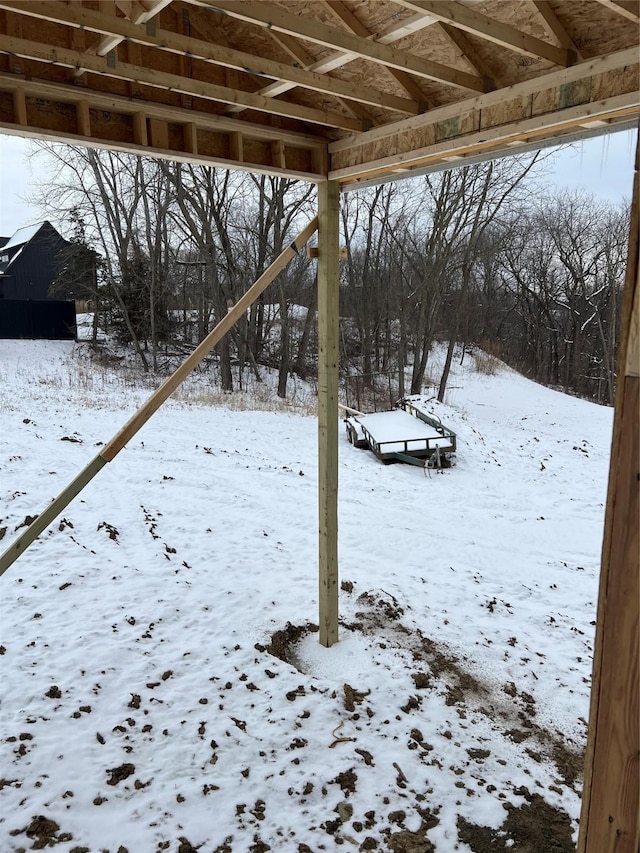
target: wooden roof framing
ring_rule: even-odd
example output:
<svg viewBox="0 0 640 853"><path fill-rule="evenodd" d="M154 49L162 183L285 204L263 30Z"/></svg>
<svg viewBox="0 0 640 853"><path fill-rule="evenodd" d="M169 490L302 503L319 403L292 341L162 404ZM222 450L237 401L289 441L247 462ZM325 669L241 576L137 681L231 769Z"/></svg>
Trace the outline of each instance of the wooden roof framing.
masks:
<svg viewBox="0 0 640 853"><path fill-rule="evenodd" d="M328 177L347 187L388 179L470 159L500 155L518 146L542 144L631 124L640 114L638 47L639 4L633 0L466 0L127 0L0 0L0 129L7 132L107 146L319 181Z"/></svg>

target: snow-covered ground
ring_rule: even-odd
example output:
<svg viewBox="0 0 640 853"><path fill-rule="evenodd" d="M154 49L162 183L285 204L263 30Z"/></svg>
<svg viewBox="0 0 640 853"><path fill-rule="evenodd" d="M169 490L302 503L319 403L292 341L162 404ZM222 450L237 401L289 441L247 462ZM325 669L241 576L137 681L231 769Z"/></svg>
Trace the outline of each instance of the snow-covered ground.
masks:
<svg viewBox="0 0 640 853"><path fill-rule="evenodd" d="M171 400L0 580L2 701L1 712L0 851L40 849L118 853L376 850L404 853L569 850L576 836L612 412L534 384L504 367L495 377L477 374L469 357L451 380L450 405L426 404L459 435L456 466L442 473L379 462L370 452L353 448L341 431L340 463L341 642L327 650L317 642L317 524L316 423L312 417L265 411L240 411ZM81 347L68 343L0 341L0 535L3 548L109 440L147 393L104 372L96 382Z"/></svg>

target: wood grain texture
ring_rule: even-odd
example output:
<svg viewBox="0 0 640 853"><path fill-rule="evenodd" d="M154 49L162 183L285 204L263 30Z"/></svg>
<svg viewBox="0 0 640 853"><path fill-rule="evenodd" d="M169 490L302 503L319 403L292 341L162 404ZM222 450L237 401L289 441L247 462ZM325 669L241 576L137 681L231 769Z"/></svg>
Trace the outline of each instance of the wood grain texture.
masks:
<svg viewBox="0 0 640 853"><path fill-rule="evenodd" d="M338 530L337 509L338 487L338 431L339 291L339 188L335 182L323 182L318 188L319 245L318 250L318 397L319 545L319 639L321 644L328 647L338 641Z"/></svg>
<svg viewBox="0 0 640 853"><path fill-rule="evenodd" d="M593 671L590 716L578 853L637 853L640 840L640 682L639 674L640 584L639 494L640 486L639 410L640 378L626 374L625 368L633 324L638 324L638 256L639 194L638 173L636 163L628 261L622 317L614 425L601 571Z"/></svg>

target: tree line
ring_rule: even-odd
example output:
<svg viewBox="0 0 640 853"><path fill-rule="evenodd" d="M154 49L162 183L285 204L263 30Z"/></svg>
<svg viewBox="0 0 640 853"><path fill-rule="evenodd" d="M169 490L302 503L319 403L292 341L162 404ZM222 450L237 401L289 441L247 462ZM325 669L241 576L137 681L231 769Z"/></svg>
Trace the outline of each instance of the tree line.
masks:
<svg viewBox="0 0 640 853"><path fill-rule="evenodd" d="M621 293L624 279L629 222L628 205L597 201L585 192L548 191L533 177L545 168L542 154L479 164L350 193L341 197L342 242L347 254L341 265L341 364L345 393L365 407L388 389L388 400L420 391L436 378L439 398L443 400L453 357L475 347L501 358L532 379L609 405L613 401ZM134 347L144 371L160 371L201 340L315 213L315 188L302 182L141 158L131 155L40 143L51 164L51 176L36 198L46 215L65 226L72 239L54 289L93 303L95 342L101 330ZM315 262L300 253L215 351L215 364L223 390L242 388L248 371L260 378L265 366L278 372L278 395L285 397L290 376L313 377L317 355ZM448 344L443 372L430 378L430 355L437 340Z"/></svg>

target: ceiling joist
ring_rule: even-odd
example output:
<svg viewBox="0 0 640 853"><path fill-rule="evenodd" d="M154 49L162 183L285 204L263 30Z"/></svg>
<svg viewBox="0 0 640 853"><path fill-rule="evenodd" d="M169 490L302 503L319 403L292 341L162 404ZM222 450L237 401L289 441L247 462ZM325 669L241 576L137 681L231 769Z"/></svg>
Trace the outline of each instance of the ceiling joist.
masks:
<svg viewBox="0 0 640 853"><path fill-rule="evenodd" d="M220 85L149 68L112 60L108 57L92 56L79 52L24 39L8 38L5 42L6 49L13 55L49 64L71 68L81 67L88 71L102 76L190 95L207 100L230 104L240 103L245 107L271 114L294 118L310 123L359 131L363 129L360 122L350 117L293 103L284 102Z"/></svg>
<svg viewBox="0 0 640 853"><path fill-rule="evenodd" d="M307 69L318 73L327 74L342 67L359 58L353 54L342 51L333 51L329 56L319 60L313 60L299 42L291 35L269 29L269 36L282 45L286 52L290 54L293 59ZM395 23L378 36L377 41L382 44L391 44L434 23L422 15L416 15L411 18L400 23ZM273 83L260 90L259 94L275 97L295 87L289 83ZM239 112L245 108L231 107L228 111Z"/></svg>
<svg viewBox="0 0 640 853"><path fill-rule="evenodd" d="M269 30L269 38L294 59L295 64L316 74L325 73L321 70L316 69L315 60L305 49L299 41L283 33L279 33ZM376 122L372 119L371 112L365 106L363 102L352 100L342 99L342 103L350 113L361 120L364 126L373 127ZM260 94L271 97L276 97L295 88L294 84L287 82L277 82L268 85L260 90ZM227 113L237 113L243 111L242 107L227 107Z"/></svg>
<svg viewBox="0 0 640 853"><path fill-rule="evenodd" d="M145 6L138 2L123 3L122 1L114 3L123 13L134 25L141 25L146 23L159 13L164 8L170 4L171 0L154 0ZM107 55L110 51L114 49L122 42L123 38L117 35L106 35L98 42L90 48L90 52L102 56Z"/></svg>

